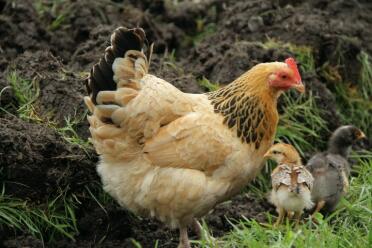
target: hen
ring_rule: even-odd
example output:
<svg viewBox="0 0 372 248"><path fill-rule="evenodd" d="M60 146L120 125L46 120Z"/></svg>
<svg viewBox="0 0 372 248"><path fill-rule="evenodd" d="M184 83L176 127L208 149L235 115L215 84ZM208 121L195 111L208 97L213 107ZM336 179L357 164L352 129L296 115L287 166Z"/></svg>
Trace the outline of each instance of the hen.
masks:
<svg viewBox="0 0 372 248"><path fill-rule="evenodd" d="M313 202L311 200L311 191L314 179L309 171L302 165L300 156L293 146L286 144L279 143L272 146L264 156L266 158L272 159L276 161L278 165L271 174L272 184L273 189L271 190L270 201L277 207L277 211L279 215L275 225L280 224L285 216L291 216L294 211L295 214L296 224L298 224L301 216L304 209L309 209L313 206Z"/></svg>
<svg viewBox="0 0 372 248"><path fill-rule="evenodd" d="M173 227L180 229L180 247L189 247L187 226L197 223L195 219L203 216L217 204L224 201L238 192L260 171L264 154L272 144L278 122L277 99L282 91L294 88L303 93L304 89L296 64L292 58L287 59L285 63L278 62L258 64L229 85L211 93L201 94L185 94L167 82L148 73L151 51L151 47L145 46L147 42L144 31L140 28L130 29L121 27L115 30L111 37L111 46L106 49L104 56L92 69L87 86L90 96L85 98L85 103L93 114L88 117L93 143L100 159L97 170L102 179L104 189L116 199L121 205L135 213L153 216ZM146 55L142 49L147 48Z"/></svg>
<svg viewBox="0 0 372 248"><path fill-rule="evenodd" d="M342 195L347 192L349 185L350 166L347 160L348 158L350 148L353 143L358 140L366 137L362 131L351 125L346 126L342 126L335 130L329 141L328 148L326 152L315 154L308 162L306 166L309 171L313 174L314 180L314 187L312 193L312 198L316 205L313 216L321 210L325 213L332 212L337 205Z"/></svg>

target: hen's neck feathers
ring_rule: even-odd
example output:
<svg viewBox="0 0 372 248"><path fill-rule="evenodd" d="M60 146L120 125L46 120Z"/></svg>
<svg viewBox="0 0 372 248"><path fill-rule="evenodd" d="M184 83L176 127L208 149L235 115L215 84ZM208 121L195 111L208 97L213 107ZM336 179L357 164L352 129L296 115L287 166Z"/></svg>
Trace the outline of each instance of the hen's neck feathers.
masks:
<svg viewBox="0 0 372 248"><path fill-rule="evenodd" d="M263 140L270 141L275 133L278 119L277 106L277 99L280 93L270 88L267 82L269 73L275 68L283 65L283 63L275 62L273 63L265 63L257 65L247 72L242 75L230 84L213 92L208 93L208 97L214 107L214 112L224 115L224 122L229 128L236 129L237 135L242 142L254 144L257 150Z"/></svg>

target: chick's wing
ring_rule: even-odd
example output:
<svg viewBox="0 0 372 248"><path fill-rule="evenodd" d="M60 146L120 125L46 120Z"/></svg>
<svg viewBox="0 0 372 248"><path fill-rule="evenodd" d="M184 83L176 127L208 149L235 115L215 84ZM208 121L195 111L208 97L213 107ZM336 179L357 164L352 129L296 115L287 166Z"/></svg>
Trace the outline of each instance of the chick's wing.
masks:
<svg viewBox="0 0 372 248"><path fill-rule="evenodd" d="M274 170L271 175L273 189L277 190L278 187L282 184L289 186L291 185L290 171L290 167L288 165L284 164L280 164Z"/></svg>
<svg viewBox="0 0 372 248"><path fill-rule="evenodd" d="M301 166L299 170L299 174L297 179L298 183L305 183L309 188L311 190L313 186L314 179L312 175L305 167Z"/></svg>

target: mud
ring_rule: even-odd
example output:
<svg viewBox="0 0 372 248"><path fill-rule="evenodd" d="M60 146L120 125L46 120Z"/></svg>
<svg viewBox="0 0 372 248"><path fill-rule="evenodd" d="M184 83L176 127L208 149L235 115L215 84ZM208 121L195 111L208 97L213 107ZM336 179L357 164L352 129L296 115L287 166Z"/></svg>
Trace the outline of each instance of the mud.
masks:
<svg viewBox="0 0 372 248"><path fill-rule="evenodd" d="M331 131L342 123L335 104L334 93L335 83L320 72L322 67L337 68L336 76L353 85L358 85L360 64L357 56L362 50L372 54L372 4L369 0L352 1L344 0L328 1L324 0L230 1L205 0L199 1L181 1L176 7L169 1L118 1L101 0L97 1L64 1L53 3L46 1L0 1L0 106L4 111L0 111L0 177L5 185L7 194L41 206L60 189L67 189L68 193L81 197L81 203L76 211L79 232L75 237L75 241L60 237L48 247L135 247L130 239L135 239L145 247L152 247L155 241L159 239L159 247L176 247L178 236L176 231L171 231L155 220L137 217L125 211L111 200L103 209L85 193L85 186L99 185L99 179L95 172L97 156L91 147L85 150L66 141L56 129L64 126L68 117L82 117L85 113L82 97L86 94L84 83L91 67L102 54L109 41L110 32L118 26L140 26L145 29L149 40L155 42L155 52L150 72L167 80L185 92L198 93L203 92L197 81L204 76L212 82L227 84L250 67L257 63L283 59L294 54L290 49L262 47L268 38L283 42L310 47L314 56L315 71L303 73L303 80L316 99L316 103L325 110L324 116ZM215 236L221 236L232 228L226 218L238 220L243 216L266 222L265 212L275 210L264 200L260 200L249 194L242 194L219 206L204 219ZM18 117L19 104L15 92L10 88L8 76L15 71L20 78L37 83L40 94L33 104L40 121L30 121ZM26 233L16 232L4 227L0 232L0 247L42 247L42 242ZM88 139L88 126L85 120L76 127L78 136Z"/></svg>

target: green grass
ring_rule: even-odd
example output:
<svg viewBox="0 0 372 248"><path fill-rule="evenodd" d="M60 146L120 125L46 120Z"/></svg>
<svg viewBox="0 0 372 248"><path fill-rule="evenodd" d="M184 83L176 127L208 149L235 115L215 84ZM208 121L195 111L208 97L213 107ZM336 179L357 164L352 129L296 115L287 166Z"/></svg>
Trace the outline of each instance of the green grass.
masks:
<svg viewBox="0 0 372 248"><path fill-rule="evenodd" d="M290 247L303 248L312 247L316 248L323 247L371 247L372 243L371 235L369 231L372 227L372 152L360 155L358 164L354 169L359 173L357 177L352 178L350 190L345 198L341 202L337 210L331 215L323 219L321 215L318 216L319 224L312 224L307 218L298 228L294 227L292 223L287 222L277 228L272 227L270 223L263 225L253 220L247 219L243 217L238 224L229 223L234 227L232 231L223 237L218 239L217 243L203 240L197 242L201 248L214 247L245 247L254 248L277 247L283 248ZM269 220L274 221L274 216L269 216Z"/></svg>
<svg viewBox="0 0 372 248"><path fill-rule="evenodd" d="M71 144L78 146L87 152L87 151L91 146L88 140L84 140L77 134L76 129L77 125L86 119L87 111L82 115L77 117L76 112L74 116L69 116L65 117L65 122L63 126L60 126L56 123L50 120L50 116L46 116L42 117L38 114L34 105L35 102L39 96L40 92L40 89L37 81L34 80L32 81L25 79L18 74L17 71L13 71L8 75L7 79L13 92L18 104L17 112L19 117L24 120L29 121L46 124L48 127L52 128L58 132L64 140Z"/></svg>
<svg viewBox="0 0 372 248"><path fill-rule="evenodd" d="M203 19L198 19L197 21L196 19L197 32L195 35L190 37L191 40L194 46L195 46L203 40L208 37L215 33L217 31L217 27L215 23L211 23L205 24Z"/></svg>
<svg viewBox="0 0 372 248"><path fill-rule="evenodd" d="M335 94L338 110L344 124L353 124L361 128L370 138L372 135L372 103L371 99L372 95L372 67L370 55L363 51L357 56L360 66L360 73L358 82L345 82L340 71L342 67L340 66L332 66L326 62L320 69L319 74L329 83ZM342 57L338 59L342 62Z"/></svg>
<svg viewBox="0 0 372 248"><path fill-rule="evenodd" d="M323 130L327 130L326 121L322 119L322 110L316 106L315 100L310 91L310 93L306 95L301 95L298 97L292 97L286 94L285 93L282 97L284 104L284 112L281 114L275 140L278 142L290 143L296 148L301 155L304 155L304 151L316 151L316 146L318 147L326 142L319 134Z"/></svg>
<svg viewBox="0 0 372 248"><path fill-rule="evenodd" d="M273 39L269 39L265 42L260 44L263 48L268 49L286 49L288 50L295 55L296 62L297 61L300 65L300 69L301 67L303 72L311 72L315 71L315 62L313 54L313 50L311 47L303 45L298 45L290 43L287 43Z"/></svg>
<svg viewBox="0 0 372 248"><path fill-rule="evenodd" d="M84 139L81 137L79 135L76 131L76 127L84 120L85 120L87 114L87 110L83 115L79 116L76 115L76 112L73 117L69 116L66 117L64 126L60 127L55 124L50 122L49 126L55 129L61 136L64 140L73 145L77 145L78 146L82 149L89 155L88 151L91 147L91 145L89 141Z"/></svg>
<svg viewBox="0 0 372 248"><path fill-rule="evenodd" d="M17 71L13 71L6 77L17 101L18 105L17 112L20 118L24 120L32 120L37 122L41 122L42 120L37 113L33 104L39 96L40 92L38 81L34 80L27 80L20 76Z"/></svg>
<svg viewBox="0 0 372 248"><path fill-rule="evenodd" d="M198 80L198 82L201 87L209 92L217 90L220 87L219 84L210 82L207 78L203 77L202 78Z"/></svg>
<svg viewBox="0 0 372 248"><path fill-rule="evenodd" d="M74 240L74 235L78 233L75 212L76 208L80 203L74 195L67 196L66 192L60 192L55 198L40 206L36 206L29 203L27 201L8 196L5 193L5 187L3 187L0 197L0 227L6 226L13 229L28 233L44 242L50 242L61 236Z"/></svg>
<svg viewBox="0 0 372 248"><path fill-rule="evenodd" d="M339 113L341 114L342 120L343 123L348 124L350 123L355 125L365 132L369 138L372 134L372 101L364 99L357 88L353 88L343 83L338 83L335 88L336 94L335 93Z"/></svg>
<svg viewBox="0 0 372 248"><path fill-rule="evenodd" d="M65 22L69 14L70 10L64 8L65 5L69 7L69 5L66 5L66 0L52 0L48 1L36 0L37 1L33 1L33 4L37 14L38 14L39 18L43 18L44 15L51 16L53 17L53 20L48 24L48 28L51 32L52 31L56 30L62 27L62 26Z"/></svg>
<svg viewBox="0 0 372 248"><path fill-rule="evenodd" d="M371 62L370 57L366 52L362 51L358 56L358 60L359 60L361 64L360 79L360 83L359 81L361 95L362 95L364 99L368 100L372 100L372 66Z"/></svg>

